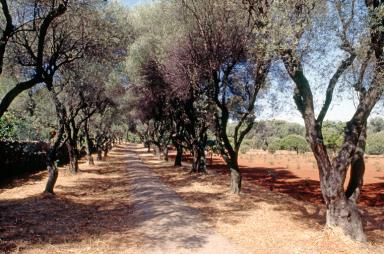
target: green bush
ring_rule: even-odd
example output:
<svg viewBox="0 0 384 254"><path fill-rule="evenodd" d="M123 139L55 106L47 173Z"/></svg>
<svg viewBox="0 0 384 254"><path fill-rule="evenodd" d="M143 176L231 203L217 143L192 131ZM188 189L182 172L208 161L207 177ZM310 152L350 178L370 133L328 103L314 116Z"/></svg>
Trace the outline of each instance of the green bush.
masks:
<svg viewBox="0 0 384 254"><path fill-rule="evenodd" d="M342 122L326 121L323 124L323 132L324 142L327 148L335 152L340 148L343 142L344 138L344 131L345 123Z"/></svg>
<svg viewBox="0 0 384 254"><path fill-rule="evenodd" d="M276 151L281 149L281 139L277 138L276 139L272 139L270 143L268 145L268 151L271 153L275 153Z"/></svg>
<svg viewBox="0 0 384 254"><path fill-rule="evenodd" d="M15 140L17 137L16 127L17 123L17 118L12 114L8 112L6 112L0 119L0 140Z"/></svg>
<svg viewBox="0 0 384 254"><path fill-rule="evenodd" d="M245 154L249 151L250 151L252 147L246 143L243 143L240 147L240 152L241 154Z"/></svg>
<svg viewBox="0 0 384 254"><path fill-rule="evenodd" d="M367 154L374 155L380 155L384 154L384 131L382 131L380 132L368 135L367 140L367 145L366 150Z"/></svg>
<svg viewBox="0 0 384 254"><path fill-rule="evenodd" d="M280 149L284 150L295 151L298 153L303 153L310 150L307 142L305 138L299 135L293 134L291 134L281 139L280 144Z"/></svg>

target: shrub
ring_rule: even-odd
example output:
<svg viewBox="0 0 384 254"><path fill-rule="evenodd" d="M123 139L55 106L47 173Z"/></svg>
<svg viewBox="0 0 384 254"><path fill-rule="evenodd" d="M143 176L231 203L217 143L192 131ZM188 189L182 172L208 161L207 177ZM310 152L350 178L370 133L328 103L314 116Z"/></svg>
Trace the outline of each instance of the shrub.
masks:
<svg viewBox="0 0 384 254"><path fill-rule="evenodd" d="M367 145L366 150L367 154L376 155L380 155L384 154L384 131L382 131L380 132L368 135L367 140Z"/></svg>
<svg viewBox="0 0 384 254"><path fill-rule="evenodd" d="M240 147L240 153L245 154L249 151L254 148L254 144L253 140L249 139L244 139Z"/></svg>
<svg viewBox="0 0 384 254"><path fill-rule="evenodd" d="M286 150L295 151L298 153L303 153L310 150L307 142L305 138L301 136L295 134L291 134L281 139L280 144L281 149Z"/></svg>
<svg viewBox="0 0 384 254"><path fill-rule="evenodd" d="M323 125L323 130L324 142L327 148L335 152L340 148L343 142L344 138L344 130L345 124L341 122L325 121Z"/></svg>
<svg viewBox="0 0 384 254"><path fill-rule="evenodd" d="M240 148L240 152L241 154L245 154L249 151L251 150L251 146L250 146L246 143L245 143L241 145Z"/></svg>
<svg viewBox="0 0 384 254"><path fill-rule="evenodd" d="M28 173L46 169L46 162L47 156L46 154L49 148L49 144L44 142L28 142L6 141L0 141L0 155L1 161L0 174L0 178L5 177L17 176L24 173ZM68 162L68 153L65 146L58 151L58 158L60 165L62 165Z"/></svg>
<svg viewBox="0 0 384 254"><path fill-rule="evenodd" d="M0 119L0 140L15 140L17 136L15 125L16 125L17 119L14 115L8 112L6 112Z"/></svg>
<svg viewBox="0 0 384 254"><path fill-rule="evenodd" d="M275 139L272 139L270 143L268 145L268 151L271 153L275 153L276 151L281 149L281 139L277 139L279 138Z"/></svg>

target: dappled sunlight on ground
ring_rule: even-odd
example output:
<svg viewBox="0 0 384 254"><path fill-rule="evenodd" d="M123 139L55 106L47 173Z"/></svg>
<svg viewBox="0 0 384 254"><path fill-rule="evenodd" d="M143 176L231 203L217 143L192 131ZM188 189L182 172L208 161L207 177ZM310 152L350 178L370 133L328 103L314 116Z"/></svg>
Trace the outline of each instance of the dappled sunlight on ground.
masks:
<svg viewBox="0 0 384 254"><path fill-rule="evenodd" d="M213 165L208 167L208 175L189 174L190 170L188 163L183 167L173 167L173 162L163 162L163 167L150 163L156 158L138 145L137 151L144 162L151 166L162 178L166 182L193 207L198 208L200 212L208 222L215 226L216 230L226 236L243 249L245 253L384 253L383 207L370 207L363 204L362 208L367 219L366 229L370 243L369 245L362 245L352 242L339 233L323 229L325 217L318 181L301 179L290 171L282 167L241 167L244 177L243 192L239 197L228 194L229 184L229 174L225 166L218 157L213 157ZM207 164L210 164L209 158Z"/></svg>
<svg viewBox="0 0 384 254"><path fill-rule="evenodd" d="M96 162L96 166L89 166L83 161L78 175L67 173L65 168L61 168L59 178L55 189L56 195L42 195L47 173L37 173L28 177L0 183L0 252L31 253L157 253L161 250L165 253L199 253L198 250L215 250L217 254L234 253L231 246L244 253L384 253L384 207L362 202L361 207L367 221L365 226L370 244L362 245L351 241L338 232L323 229L324 221L324 210L317 181L305 179L278 165L258 167L254 166L242 167L244 175L243 191L240 196L228 195L229 181L229 173L216 156L207 174L190 174L190 165L186 164L182 167L173 167L173 161L163 162L140 145L116 145L106 161ZM377 192L383 191L377 186Z"/></svg>

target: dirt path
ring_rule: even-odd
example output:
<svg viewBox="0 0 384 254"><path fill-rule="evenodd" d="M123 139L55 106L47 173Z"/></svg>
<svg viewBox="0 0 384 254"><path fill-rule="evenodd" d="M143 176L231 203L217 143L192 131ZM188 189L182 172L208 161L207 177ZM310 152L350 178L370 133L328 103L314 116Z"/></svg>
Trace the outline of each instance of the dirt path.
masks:
<svg viewBox="0 0 384 254"><path fill-rule="evenodd" d="M131 183L131 199L133 206L133 212L136 223L135 228L143 240L140 250L143 253L208 253L232 254L239 253L229 242L228 240L214 232L206 222L203 222L196 210L189 207L176 193L163 183L153 171L142 163L137 154L131 151L128 155L129 158L128 173Z"/></svg>
<svg viewBox="0 0 384 254"><path fill-rule="evenodd" d="M24 179L19 179L6 184L0 185L0 253L50 253L85 253L89 254L98 253L170 253L174 254L183 253L237 253L226 239L214 233L207 224L203 223L197 213L179 198L177 194L162 183L155 173L143 164L133 150L134 146L122 145L114 148L106 161L96 162L96 166L88 166L84 161L80 166L80 172L75 176L65 172L65 168L61 168L54 196L41 194L46 180L46 172L35 174Z"/></svg>
<svg viewBox="0 0 384 254"><path fill-rule="evenodd" d="M173 167L173 161L165 162L147 151L143 146L138 145L136 150L143 162L159 175L162 181L172 188L190 206L198 210L200 215L212 226L214 230L228 239L243 252L251 254L269 253L273 254L298 253L320 253L324 254L343 253L384 253L383 231L381 227L382 221L382 207L375 211L370 210L369 215L363 214L369 222L365 227L370 243L364 246L352 241L339 232L324 228L324 206L313 204L307 201L298 200L288 195L259 185L252 179L244 177L242 194L238 196L228 195L229 175L219 170L210 170L208 175L189 174L190 167ZM254 169L256 172L263 169Z"/></svg>
<svg viewBox="0 0 384 254"><path fill-rule="evenodd" d="M29 253L33 254L78 253L94 254L99 253L149 254L158 253L184 254L193 253L266 253L384 253L382 228L366 228L371 244L367 246L360 246L331 232L322 229L324 215L322 208L312 204L296 200L286 195L257 186L245 179L244 193L240 196L227 195L228 176L223 174L195 175L188 174L188 169L173 167L171 162L167 163L159 160L140 146L122 145L114 148L106 161L96 162L96 166L88 166L83 162L80 166L81 171L76 175L66 174L65 169L61 168L54 196L41 195L46 179L46 173L40 173L15 181L11 184L0 185L0 253ZM370 225L379 225L383 220L376 219ZM377 218L383 218L381 209Z"/></svg>

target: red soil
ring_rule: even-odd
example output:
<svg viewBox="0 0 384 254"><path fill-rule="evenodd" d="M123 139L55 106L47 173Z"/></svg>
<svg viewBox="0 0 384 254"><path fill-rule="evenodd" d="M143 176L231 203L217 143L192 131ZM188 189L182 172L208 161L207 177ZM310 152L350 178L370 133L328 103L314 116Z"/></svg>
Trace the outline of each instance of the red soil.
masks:
<svg viewBox="0 0 384 254"><path fill-rule="evenodd" d="M244 192L254 184L263 186L275 191L287 194L299 200L304 200L316 204L324 203L321 195L318 172L313 157L308 155L285 154L277 155L269 155L247 154L239 157L239 163L240 167L245 183L243 188ZM368 158L366 161L366 172L364 178L364 185L359 203L364 206L373 207L384 207L384 158ZM211 165L211 158L207 158L208 169L213 170L220 174L229 175L227 167L220 156L213 156ZM191 156L185 155L183 160L191 162ZM172 151L169 158L173 159L175 155ZM349 182L347 178L346 184Z"/></svg>

